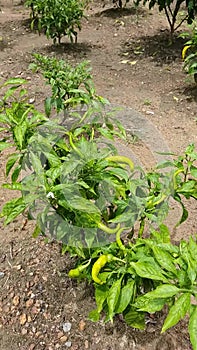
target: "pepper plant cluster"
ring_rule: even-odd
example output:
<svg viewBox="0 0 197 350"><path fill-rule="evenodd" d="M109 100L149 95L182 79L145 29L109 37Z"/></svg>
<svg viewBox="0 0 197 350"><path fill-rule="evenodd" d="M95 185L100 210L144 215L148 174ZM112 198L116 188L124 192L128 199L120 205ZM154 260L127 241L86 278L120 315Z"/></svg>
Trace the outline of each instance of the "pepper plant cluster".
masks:
<svg viewBox="0 0 197 350"><path fill-rule="evenodd" d="M0 118L1 130L0 151L14 146L7 160L5 171L10 180L2 186L7 189L20 191L20 196L7 202L3 207L0 216L4 218L4 223L9 225L20 213L35 221L34 238L40 234L62 242L62 253L68 252L76 258L76 264L67 275L72 278L84 279L94 284L96 307L89 315L90 320L97 321L104 316L106 321L112 321L117 314L122 314L124 319L130 326L140 329L145 329L146 315L161 311L166 305L169 309L161 331L162 333L179 322L187 314L189 318L188 328L193 349L197 350L197 334L196 330L197 310L197 239L188 232L188 238L180 241L178 245L171 240L171 234L164 222L170 209L169 201L171 197L182 207L182 214L177 225L187 220L188 212L184 203L191 198L197 200L197 154L193 144L189 145L182 156L173 155L172 160L166 160L151 171L146 172L133 164L132 159L119 155L114 144L115 138L122 138L126 141L126 133L120 122L112 118L112 114L104 109L103 101L96 99L93 104L87 105L82 115L69 109L68 117L76 118L71 126L62 120L59 113L57 118L44 115L29 104L25 80L14 78L4 82L1 86L3 96L0 101ZM72 90L75 106L82 103L78 88ZM59 105L59 112L64 110L65 102L71 97L65 92L61 95L63 103ZM52 84L52 93L54 98L54 86L58 86L60 92L63 87L64 81L60 79ZM86 89L87 94L92 91Z"/></svg>

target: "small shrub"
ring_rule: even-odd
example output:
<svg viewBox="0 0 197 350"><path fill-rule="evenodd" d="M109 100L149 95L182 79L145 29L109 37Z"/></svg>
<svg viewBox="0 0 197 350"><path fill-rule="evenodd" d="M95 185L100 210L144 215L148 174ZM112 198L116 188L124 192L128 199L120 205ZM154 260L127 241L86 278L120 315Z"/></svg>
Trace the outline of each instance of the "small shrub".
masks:
<svg viewBox="0 0 197 350"><path fill-rule="evenodd" d="M80 63L74 67L67 63L63 60L59 60L55 58L52 58L38 54L34 54L35 62L30 65L30 69L34 71L40 71L47 80L48 83L51 87L52 92L52 96L46 99L45 104L45 110L47 115L49 116L51 112L51 107L55 107L58 112L81 105L89 106L93 104L92 103L97 101L103 103L107 102L106 100L96 94L91 73L91 68L88 61L84 61Z"/></svg>
<svg viewBox="0 0 197 350"><path fill-rule="evenodd" d="M83 18L85 6L88 2L81 0L38 0L30 1L32 0L27 0L25 4L31 8L31 12L32 22L31 27L34 28L35 22L38 24L38 29L40 33L43 30L48 38L52 38L55 44L57 40L60 45L63 36L68 36L72 43L74 38L76 43L77 39L77 30L81 30L81 19Z"/></svg>

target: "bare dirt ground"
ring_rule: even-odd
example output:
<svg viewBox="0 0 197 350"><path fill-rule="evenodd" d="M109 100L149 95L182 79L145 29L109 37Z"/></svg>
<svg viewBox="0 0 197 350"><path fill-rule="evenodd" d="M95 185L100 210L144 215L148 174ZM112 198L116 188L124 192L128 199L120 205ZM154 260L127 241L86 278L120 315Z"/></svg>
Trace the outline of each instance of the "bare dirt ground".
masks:
<svg viewBox="0 0 197 350"><path fill-rule="evenodd" d="M181 153L190 142L197 144L197 89L192 80L187 78L182 71L181 52L183 40L178 37L170 47L168 43L167 24L163 14L149 11L141 7L136 11L130 4L125 10L114 9L110 0L103 9L103 1L94 1L87 13L87 19L83 21L82 30L78 37L78 44L70 45L66 38L60 48L55 46L43 36L29 30L29 12L16 0L0 0L0 76L3 81L10 77L18 76L26 78L29 82L28 88L30 97L34 99L37 107L42 110L44 100L49 91L42 77L28 70L28 66L32 59L31 53L36 52L56 56L74 63L86 59L90 60L97 93L107 98L112 104L132 108L139 112L142 117L152 125L160 143L165 143L172 152ZM148 322L146 331L135 330L125 325L121 318L117 318L113 325L101 322L95 324L87 320L88 312L94 308L92 287L71 281L67 276L67 272L73 263L71 259L60 254L60 245L55 243L45 243L42 238L32 239L33 223L26 224L25 218L21 217L8 227L0 226L0 272L4 272L4 277L0 279L0 350L47 350L64 349L117 350L121 349L130 350L187 350L191 349L185 320L165 334L159 335L164 315L159 315ZM197 232L196 214L197 204L191 201L189 221L175 231L175 239ZM156 142L148 154L141 145L132 145L138 160L148 166L149 155L154 157L157 147ZM1 156L0 183L5 182L3 167L6 155ZM0 189L1 204L11 197L8 191ZM71 323L71 330L64 332L66 323ZM124 122L129 123L129 115Z"/></svg>

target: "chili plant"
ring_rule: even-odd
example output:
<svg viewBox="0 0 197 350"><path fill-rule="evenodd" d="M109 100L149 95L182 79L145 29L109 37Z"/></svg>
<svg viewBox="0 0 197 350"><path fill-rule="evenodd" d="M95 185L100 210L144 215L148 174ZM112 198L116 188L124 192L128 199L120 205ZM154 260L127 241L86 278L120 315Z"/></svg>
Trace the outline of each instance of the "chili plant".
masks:
<svg viewBox="0 0 197 350"><path fill-rule="evenodd" d="M34 28L35 20L38 24L38 29L40 33L43 29L48 39L49 38L52 38L54 43L58 40L59 45L63 36L68 36L71 42L73 42L73 38L75 38L75 43L77 40L77 30L81 30L81 20L84 16L84 11L87 1L77 0L39 0L31 1L27 0L26 5L31 8L31 17L33 17L31 27Z"/></svg>
<svg viewBox="0 0 197 350"><path fill-rule="evenodd" d="M126 322L134 328L144 329L148 314L162 310L166 304L169 310L162 328L162 333L176 324L187 314L189 315L189 331L192 347L196 350L197 338L196 326L197 312L196 300L197 296L197 243L195 237L190 237L188 241L182 240L178 246L171 242L169 229L163 224L169 209L169 200L171 196L181 204L184 213L177 225L187 219L187 213L181 197L197 199L197 154L192 144L188 146L184 154L159 165L155 170L147 173L135 168L131 159L118 155L114 145L103 139L103 134L111 140L118 132L117 127L113 128L108 119L103 124L96 117L91 124L81 124L70 129L52 120L37 121L36 130L31 131L27 142L21 143L19 135L26 135L26 123L23 132L17 133L11 122L11 133L13 145L18 149L24 171L20 179L11 177L11 183L4 184L5 188L16 189L21 192L21 196L8 202L3 206L0 216L5 218L5 224L11 223L21 212L36 220L35 237L40 233L55 238L63 243L63 252L67 251L78 257L77 266L68 272L71 278L85 278L95 286L95 297L97 308L90 313L89 318L94 321L99 320L101 313L105 312L105 320L112 322L116 314L122 314ZM6 112L13 123L12 107L6 111L7 97L12 96L10 88L1 102L3 113L2 125L7 124ZM171 168L168 172L160 172L165 167ZM2 151L6 145L2 139Z"/></svg>
<svg viewBox="0 0 197 350"><path fill-rule="evenodd" d="M195 20L192 25L192 31L191 33L187 32L182 33L180 36L184 38L188 37L189 39L185 44L185 45L182 51L182 57L184 61L184 70L189 74L193 76L196 83L197 83L197 23Z"/></svg>
<svg viewBox="0 0 197 350"><path fill-rule="evenodd" d="M96 95L91 73L91 69L88 61L84 61L80 63L74 67L69 64L63 60L59 60L55 58L52 58L38 54L34 54L35 62L30 65L30 69L34 71L40 71L51 87L52 92L52 96L46 99L45 106L45 111L48 116L50 115L52 106L54 106L57 112L64 111L70 107L75 107L78 105L83 105L90 106L94 102L106 103L107 101L101 97Z"/></svg>

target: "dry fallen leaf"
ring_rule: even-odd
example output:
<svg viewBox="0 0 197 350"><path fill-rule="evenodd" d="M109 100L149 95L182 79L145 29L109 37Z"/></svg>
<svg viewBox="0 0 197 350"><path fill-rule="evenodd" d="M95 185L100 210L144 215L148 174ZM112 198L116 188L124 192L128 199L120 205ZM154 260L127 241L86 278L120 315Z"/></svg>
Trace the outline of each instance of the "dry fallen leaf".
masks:
<svg viewBox="0 0 197 350"><path fill-rule="evenodd" d="M22 314L21 316L20 314L20 324L23 325L26 323L27 319L27 318L26 314Z"/></svg>
<svg viewBox="0 0 197 350"><path fill-rule="evenodd" d="M126 64L130 61L128 60L123 60L119 62L122 64Z"/></svg>
<svg viewBox="0 0 197 350"><path fill-rule="evenodd" d="M81 320L79 323L79 329L80 331L84 331L86 324L84 321L85 320Z"/></svg>
<svg viewBox="0 0 197 350"><path fill-rule="evenodd" d="M34 302L34 300L32 299L28 299L26 302L26 308L28 308L32 306Z"/></svg>
<svg viewBox="0 0 197 350"><path fill-rule="evenodd" d="M16 295L16 297L15 295L12 301L12 302L14 306L18 306L20 301L20 297Z"/></svg>
<svg viewBox="0 0 197 350"><path fill-rule="evenodd" d="M130 61L129 64L131 65L135 65L137 62L137 60L133 61Z"/></svg>
<svg viewBox="0 0 197 350"><path fill-rule="evenodd" d="M61 337L60 340L62 343L66 342L68 338L68 337L64 335L64 336Z"/></svg>

